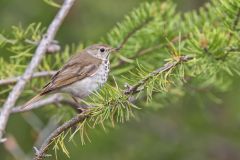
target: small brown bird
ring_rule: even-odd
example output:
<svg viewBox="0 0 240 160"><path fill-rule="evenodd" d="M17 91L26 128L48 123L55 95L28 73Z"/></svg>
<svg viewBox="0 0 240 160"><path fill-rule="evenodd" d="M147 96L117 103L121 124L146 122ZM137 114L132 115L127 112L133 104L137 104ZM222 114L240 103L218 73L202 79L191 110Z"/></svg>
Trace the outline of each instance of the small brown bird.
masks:
<svg viewBox="0 0 240 160"><path fill-rule="evenodd" d="M111 52L119 51L119 48L113 48L107 45L96 44L86 48L86 49L70 58L66 63L56 74L52 76L51 81L45 85L40 93L34 97L23 106L24 108L37 101L41 99L42 96L53 93L67 93L71 94L75 101L77 101L75 97L82 99L98 89L107 81L109 70L109 56Z"/></svg>

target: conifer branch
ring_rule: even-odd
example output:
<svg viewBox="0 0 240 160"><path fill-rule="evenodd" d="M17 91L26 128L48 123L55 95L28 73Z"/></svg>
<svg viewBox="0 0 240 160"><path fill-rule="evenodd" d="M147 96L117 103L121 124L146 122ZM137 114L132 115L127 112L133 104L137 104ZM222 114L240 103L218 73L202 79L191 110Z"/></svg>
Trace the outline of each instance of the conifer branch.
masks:
<svg viewBox="0 0 240 160"><path fill-rule="evenodd" d="M153 88L157 82L161 85L162 81L158 76L164 73L164 76L168 76L168 73L178 65L194 58L188 55L178 56L174 55L174 57L163 66L150 73L132 85L128 85L124 88L122 90L117 87L109 87L110 92L105 92L107 95L102 96L100 92L96 100L92 98L92 103L88 103L98 106L96 108L92 108L80 114L78 114L68 121L64 123L53 131L43 143L40 147L40 150L36 149L36 153L35 160L43 159L47 156L46 153L52 143L64 133L68 133L69 129L86 120L93 121L93 125L102 124L107 120L115 121L115 117L121 120L125 118L125 112L128 118L132 111L130 111L134 104L132 97L137 99L137 96L131 96L144 91L145 88L151 88L151 81L156 77L158 81L154 81ZM151 11L154 10L154 16L162 17L160 19L156 18L156 28L154 28L150 25L145 26L150 22L151 18L139 18L135 25L136 27L132 29L132 24L128 26L124 26L125 30L131 29L130 31L123 40L119 47L121 48L128 45L127 43L130 38L136 42L142 38L146 38L140 34L132 37L135 33L144 27L153 31L149 33L155 33L159 31L158 27L160 23L158 22L167 21L171 21L176 22L171 24L179 23L179 19L171 15L165 18L157 9L155 12L155 6L161 6L154 3L154 8L148 5L147 10ZM199 67L196 72L193 67L189 67L185 76L190 75L200 75L206 76L206 79L210 77L219 77L214 74L227 70L230 74L233 74L231 68L235 69L237 73L239 67L236 62L236 68L233 60L232 67L230 64L218 65L219 70L215 71L216 69L215 62L207 61L208 56L204 57L199 56L195 64L189 64ZM133 59L163 47L168 47L167 43L156 45L156 43L161 37L149 37L150 38L155 38L146 45L142 44L133 57L129 57ZM187 45L179 46L179 50L180 50L187 54L192 52L197 58L198 54L202 54L202 49L199 50L199 40L193 36L187 41ZM34 104L35 107L30 108L30 110L41 107L44 105L49 104L65 103L74 106L75 104L61 96L57 95L53 95L53 96L42 100ZM190 23L196 28L196 32L202 32L203 22L207 22L207 24L213 24L210 19L205 20L201 13L197 19L201 23ZM224 41L230 39L235 40L234 32L229 33L230 37L224 37L217 37L219 31L209 35L208 39L215 41L219 38L225 38ZM236 31L238 22L240 18L240 9L239 9L235 20L233 19L233 27L230 25L229 29ZM174 34L181 32L180 29L176 31L176 25L170 25L165 27L170 29L168 30L172 32L166 35L170 37ZM213 50L215 50L217 54L221 49L227 47L222 43L216 43L210 53L214 54ZM23 112L29 110L22 110L18 107L13 109L10 106L10 110L14 113ZM177 36L170 42L173 44L180 42L182 37ZM158 59L151 58L148 63L158 63ZM229 52L232 51L239 50L239 46L234 46L234 48L229 48ZM210 82L208 87L216 84L217 79L214 79L215 81ZM184 29L184 33L190 30L186 24ZM175 78L182 75L174 73L173 74ZM139 74L140 76L145 75L140 69ZM127 62L121 60L118 65ZM26 79L19 78L19 81L31 79ZM130 73L131 71L123 72L126 74ZM192 22L191 15L189 19L189 21ZM188 38L188 36L184 36L183 39ZM169 13L169 8L165 12ZM111 93L111 89L116 92ZM146 32L144 28L143 32L148 33L150 32ZM153 93L149 94L147 90L147 96ZM218 6L210 6L214 8ZM117 33L121 34L121 30ZM209 66L205 64L209 62ZM235 15L230 15L234 18ZM130 55L130 52L125 55ZM120 111L121 115L117 113ZM162 12L163 8L160 8ZM138 23L140 19L141 23ZM152 34L151 36L157 36ZM146 55L146 61L148 60ZM74 107L79 107L78 105ZM204 70L204 73L201 71ZM192 15L192 13L188 14Z"/></svg>
<svg viewBox="0 0 240 160"><path fill-rule="evenodd" d="M233 23L232 28L233 31L236 30L238 24L240 19L240 7L237 12L236 16ZM234 33L230 32L228 42L229 45L231 41L232 40L233 34Z"/></svg>
<svg viewBox="0 0 240 160"><path fill-rule="evenodd" d="M81 122L88 117L89 114L84 112L82 113L77 115L70 120L66 122L53 131L49 136L43 143L40 148L41 149L35 149L36 151L36 155L34 159L35 160L42 160L46 156L45 152L48 150L49 146L53 141L56 138L62 133L67 130Z"/></svg>
<svg viewBox="0 0 240 160"><path fill-rule="evenodd" d="M233 31L237 29L237 26L239 22L240 18L240 7L237 12L236 16L232 25L232 29L231 27L232 31ZM217 60L225 60L229 54L230 52L231 51L227 51L222 57L218 57ZM234 33L230 32L228 38L228 43L227 41L228 45L229 45L232 40L233 36L233 34Z"/></svg>
<svg viewBox="0 0 240 160"><path fill-rule="evenodd" d="M0 142L4 141L2 140L6 126L8 119L9 116L11 112L11 109L15 104L18 98L22 92L27 82L31 77L34 71L37 67L41 61L48 47L48 44L52 42L58 30L64 19L68 13L73 4L75 0L65 0L61 8L53 20L48 28L46 35L44 35L36 50L34 55L31 61L27 67L23 75L14 87L12 91L10 93L2 108L3 108L0 115Z"/></svg>
<svg viewBox="0 0 240 160"><path fill-rule="evenodd" d="M53 140L57 137L62 133L73 127L77 124L81 122L86 118L90 116L91 116L91 111L90 109L88 113L87 111L77 115L70 120L66 122L59 127L51 133L49 137L44 141L39 150L36 150L36 158L35 156L34 160L40 160L44 158L45 157L45 153L48 149ZM123 94L127 95L132 95L139 92L139 87L145 84L151 77L156 76L161 73L164 72L165 72L173 68L179 64L183 62L185 62L190 60L194 57L186 56L179 56L178 59L172 62L169 62L167 63L162 67L152 72L145 78L134 85L132 86L130 86L124 90Z"/></svg>
<svg viewBox="0 0 240 160"><path fill-rule="evenodd" d="M158 75L159 74L163 72L165 72L173 68L182 62L185 62L190 60L194 58L193 57L187 56L181 56L175 61L166 63L163 67L161 67L154 71L149 74L148 76L141 80L139 82L132 86L127 85L127 86L124 92L127 95L131 95L137 93L144 88L138 89L142 86L151 78Z"/></svg>
<svg viewBox="0 0 240 160"><path fill-rule="evenodd" d="M121 43L118 48L123 48L124 46L127 42L129 38L139 30L141 29L151 21L154 19L151 17L148 18L138 26L135 27L132 31L127 34Z"/></svg>
<svg viewBox="0 0 240 160"><path fill-rule="evenodd" d="M1 80L0 81L0 85L6 85L15 84L17 82L21 79L21 76L17 76L19 77L14 77ZM41 71L43 72L39 72L33 73L34 74L30 77L33 78L45 77L54 75L56 72L57 71Z"/></svg>
<svg viewBox="0 0 240 160"><path fill-rule="evenodd" d="M167 44L157 44L159 45L155 45L148 48L141 49L135 53L136 54L129 58L130 59L135 59L148 53L164 47L166 47L169 45ZM186 35L182 37L178 36L174 37L171 41L172 45L173 44L179 43L179 41L182 41L187 39L188 37L188 35ZM112 66L112 68L116 68L122 65L127 63L127 62L121 59L120 59L118 63Z"/></svg>
<svg viewBox="0 0 240 160"><path fill-rule="evenodd" d="M134 59L140 56L144 56L143 55L153 51L160 48L164 47L166 45L160 45L162 44L154 46L148 48L139 50L135 55L129 58L130 59ZM121 59L119 59L118 63L112 66L113 69L118 67L122 65L127 63L127 62Z"/></svg>

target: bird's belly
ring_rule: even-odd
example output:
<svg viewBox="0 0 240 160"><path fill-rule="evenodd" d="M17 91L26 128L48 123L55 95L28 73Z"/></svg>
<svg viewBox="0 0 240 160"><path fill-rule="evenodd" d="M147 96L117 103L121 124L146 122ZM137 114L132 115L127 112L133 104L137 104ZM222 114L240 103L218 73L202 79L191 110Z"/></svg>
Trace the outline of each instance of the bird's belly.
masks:
<svg viewBox="0 0 240 160"><path fill-rule="evenodd" d="M101 72L97 74L96 74L93 76L85 78L68 86L62 88L61 91L63 92L72 94L74 96L81 98L83 98L87 96L101 87L107 80L107 74L101 74Z"/></svg>
<svg viewBox="0 0 240 160"><path fill-rule="evenodd" d="M92 92L93 92L93 91L98 89L99 85L92 77L89 77L74 83L61 89L62 92L64 92L72 94L74 96L81 98L83 98L87 96Z"/></svg>

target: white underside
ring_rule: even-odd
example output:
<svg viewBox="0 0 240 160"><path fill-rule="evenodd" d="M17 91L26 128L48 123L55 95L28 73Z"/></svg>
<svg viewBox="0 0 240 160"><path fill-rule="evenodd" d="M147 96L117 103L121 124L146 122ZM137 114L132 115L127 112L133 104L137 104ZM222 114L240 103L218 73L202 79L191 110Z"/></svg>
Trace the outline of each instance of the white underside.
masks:
<svg viewBox="0 0 240 160"><path fill-rule="evenodd" d="M69 93L76 97L83 98L87 96L101 87L107 80L109 69L109 63L103 63L99 68L95 74L89 77L83 79L70 85L63 88L59 91L66 93Z"/></svg>
<svg viewBox="0 0 240 160"><path fill-rule="evenodd" d="M88 96L90 93L98 89L99 88L99 84L97 83L96 82L95 78L89 77L87 78L86 78L80 81L74 83L61 89L62 92L64 92L72 94L74 96L81 98Z"/></svg>

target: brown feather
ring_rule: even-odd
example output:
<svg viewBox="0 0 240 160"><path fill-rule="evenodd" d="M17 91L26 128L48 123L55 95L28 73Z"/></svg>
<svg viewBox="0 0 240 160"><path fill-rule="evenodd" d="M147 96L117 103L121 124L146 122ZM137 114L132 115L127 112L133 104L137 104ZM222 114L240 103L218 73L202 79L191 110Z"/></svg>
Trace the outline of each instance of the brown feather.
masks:
<svg viewBox="0 0 240 160"><path fill-rule="evenodd" d="M40 100L42 96L43 95L39 94L35 96L22 106L21 109L23 109L27 107L31 104L36 102Z"/></svg>
<svg viewBox="0 0 240 160"><path fill-rule="evenodd" d="M52 77L50 82L44 87L41 93L43 95L51 92L55 90L71 84L87 77L92 76L96 72L98 68L101 63L101 60L94 57L87 53L88 52L83 51L82 53L75 55L71 58L70 59L56 74Z"/></svg>
<svg viewBox="0 0 240 160"><path fill-rule="evenodd" d="M51 77L51 81L43 87L42 91L38 95L34 97L25 104L22 108L24 108L30 105L31 104L36 102L41 99L42 96L52 92L63 87L71 84L87 77L94 75L102 62L103 61L94 57L89 54L84 50L84 51L75 55L71 57L68 61L56 74Z"/></svg>

